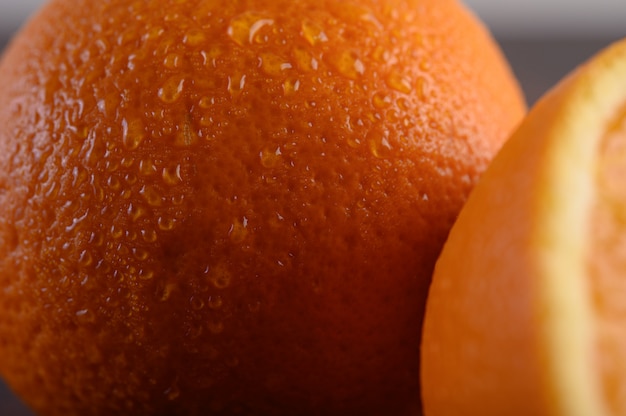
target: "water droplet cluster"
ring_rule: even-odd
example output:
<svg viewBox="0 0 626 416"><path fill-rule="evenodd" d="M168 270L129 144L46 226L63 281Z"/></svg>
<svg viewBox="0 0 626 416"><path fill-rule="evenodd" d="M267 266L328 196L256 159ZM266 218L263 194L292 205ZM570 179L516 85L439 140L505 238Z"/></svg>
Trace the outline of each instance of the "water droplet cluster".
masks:
<svg viewBox="0 0 626 416"><path fill-rule="evenodd" d="M463 109L472 91L439 69L441 39L434 33L420 33L420 10L399 14L383 2L297 2L256 1L249 9L246 2L199 1L190 12L189 1L171 0L165 5L155 2L113 0L83 4L98 24L86 23L78 10L59 9L56 16L62 31L36 54L27 47L15 71L32 75L10 95L9 112L0 112L0 210L9 220L0 223L0 238L7 240L7 262L34 300L28 305L11 304L10 311L37 310L64 339L56 344L35 343L41 350L63 344L62 359L80 360L92 373L66 387L98 385L113 396L105 398L123 407L132 394L151 403L183 403L203 388L215 413L229 408L242 391L238 384L252 370L264 369L253 386L266 393L288 383L290 359L325 364L350 362L352 341L373 335L359 324L383 320L367 315L381 303L378 298L357 299L344 288L378 287L388 299L406 299L412 294L381 283L382 276L394 276L394 281L415 282L416 248L434 233L411 233L438 218L441 204L470 189L479 173L462 161L471 152L471 119ZM333 340L298 335L322 323L332 326L342 347L337 360L325 361L317 354ZM431 187L430 179L460 177L463 190ZM100 377L98 363L123 369L124 380ZM308 391L309 375L297 374L298 391ZM254 345L261 339L266 349L247 354L243 346ZM163 370L162 362L186 368L187 373ZM282 357L272 352L285 344L292 349ZM388 347L380 344L366 354L369 358ZM460 90L443 104L436 98ZM17 284L6 284L6 293L18 292ZM287 327L295 315L300 319L296 329ZM93 340L86 346L75 339ZM379 242L398 241L390 247Z"/></svg>

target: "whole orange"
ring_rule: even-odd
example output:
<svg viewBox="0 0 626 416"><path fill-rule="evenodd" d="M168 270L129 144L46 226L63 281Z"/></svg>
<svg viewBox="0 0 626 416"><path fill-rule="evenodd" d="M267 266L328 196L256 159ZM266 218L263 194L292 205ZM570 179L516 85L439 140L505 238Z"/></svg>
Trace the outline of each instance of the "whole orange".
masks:
<svg viewBox="0 0 626 416"><path fill-rule="evenodd" d="M259 0L209 1L52 0L17 36L0 64L0 373L34 410L45 415L102 414L402 415L419 413L419 340L425 297L434 263L455 217L481 172L525 110L520 91L500 52L485 29L455 1L429 0L395 1Z"/></svg>

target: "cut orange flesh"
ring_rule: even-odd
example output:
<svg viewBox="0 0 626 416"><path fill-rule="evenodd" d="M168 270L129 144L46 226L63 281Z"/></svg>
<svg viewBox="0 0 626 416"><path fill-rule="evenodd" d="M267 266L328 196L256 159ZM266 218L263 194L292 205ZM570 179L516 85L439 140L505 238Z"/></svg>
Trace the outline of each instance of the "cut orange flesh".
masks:
<svg viewBox="0 0 626 416"><path fill-rule="evenodd" d="M618 415L626 414L626 336L624 325L626 317L626 238L626 115L623 109L600 142L596 175L596 196L592 210L592 228L590 234L589 275L592 287L592 296L597 317L598 333L597 349L602 387L610 414Z"/></svg>
<svg viewBox="0 0 626 416"><path fill-rule="evenodd" d="M541 99L491 164L460 214L437 263L427 305L422 347L422 390L425 415L626 415L626 41L614 44L575 71Z"/></svg>

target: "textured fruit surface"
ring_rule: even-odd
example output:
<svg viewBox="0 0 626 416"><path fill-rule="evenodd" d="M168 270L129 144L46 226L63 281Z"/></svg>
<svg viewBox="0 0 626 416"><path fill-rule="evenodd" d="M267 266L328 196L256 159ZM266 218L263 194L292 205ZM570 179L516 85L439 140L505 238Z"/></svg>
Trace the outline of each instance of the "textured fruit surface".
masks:
<svg viewBox="0 0 626 416"><path fill-rule="evenodd" d="M375 1L277 0L197 1L53 0L23 29L3 58L0 71L0 371L15 391L40 414L138 414L371 415L417 414L419 407L419 342L424 303L433 265L454 218L485 166L525 111L519 89L497 48L483 27L454 0Z"/></svg>
<svg viewBox="0 0 626 416"><path fill-rule="evenodd" d="M626 253L624 249L626 200L626 39L607 48L561 82L536 105L492 162L464 206L436 265L426 309L422 349L422 388L425 413L432 416L459 414L554 415L620 415L626 413L626 315L624 307Z"/></svg>

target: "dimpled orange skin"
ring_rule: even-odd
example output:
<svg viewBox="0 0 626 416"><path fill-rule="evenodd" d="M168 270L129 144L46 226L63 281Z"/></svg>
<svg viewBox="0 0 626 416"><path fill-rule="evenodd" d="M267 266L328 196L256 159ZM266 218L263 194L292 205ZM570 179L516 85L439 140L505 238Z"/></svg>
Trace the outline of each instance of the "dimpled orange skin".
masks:
<svg viewBox="0 0 626 416"><path fill-rule="evenodd" d="M187 415L419 415L419 341L425 297L435 259L460 208L483 169L525 111L518 87L496 46L481 25L456 2L447 0L381 1L111 1L54 0L31 20L11 45L0 64L0 373L27 404L42 415L176 414Z"/></svg>

